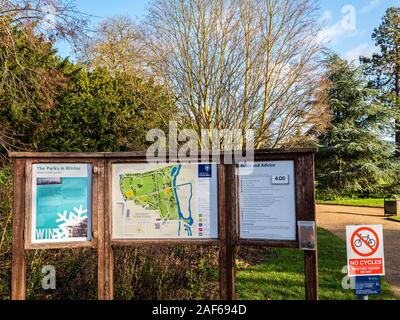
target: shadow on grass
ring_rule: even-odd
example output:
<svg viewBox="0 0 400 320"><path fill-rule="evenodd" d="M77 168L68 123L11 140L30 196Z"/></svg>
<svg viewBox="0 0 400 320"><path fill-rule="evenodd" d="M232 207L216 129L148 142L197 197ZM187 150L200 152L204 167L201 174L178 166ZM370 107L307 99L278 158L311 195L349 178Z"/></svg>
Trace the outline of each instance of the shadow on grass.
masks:
<svg viewBox="0 0 400 320"><path fill-rule="evenodd" d="M390 217L386 217L385 221L386 220L400 223L400 216L392 216Z"/></svg>
<svg viewBox="0 0 400 320"><path fill-rule="evenodd" d="M273 249L270 254L266 255L263 262L249 267L248 266L238 268L237 277L237 297L240 299L271 300L303 300L305 295L304 288L304 267L303 252L295 249ZM346 250L344 241L324 229L318 228L319 281L319 295L321 300L352 300L356 298L352 290L344 290L342 287L342 281L345 276L341 271L346 264ZM386 281L382 281L382 295L370 296L370 299L395 299L389 288Z"/></svg>

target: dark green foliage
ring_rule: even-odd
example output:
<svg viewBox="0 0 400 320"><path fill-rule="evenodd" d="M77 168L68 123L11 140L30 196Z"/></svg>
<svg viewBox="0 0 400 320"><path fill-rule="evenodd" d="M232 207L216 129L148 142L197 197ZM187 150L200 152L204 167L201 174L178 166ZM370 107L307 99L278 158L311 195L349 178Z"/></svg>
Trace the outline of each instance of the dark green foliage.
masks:
<svg viewBox="0 0 400 320"><path fill-rule="evenodd" d="M143 79L132 73L118 73L113 75L106 69L96 69L88 71L67 61L61 61L50 43L38 37L30 30L18 30L6 25L15 34L10 38L2 29L3 20L0 25L0 99L0 153L4 156L7 151L16 150L55 151L128 151L143 149L147 145L146 136L148 130L155 128L166 130L168 122L176 116L175 104L163 86L150 79ZM14 47L10 50L9 41L16 41Z"/></svg>
<svg viewBox="0 0 400 320"><path fill-rule="evenodd" d="M360 59L366 66L366 74L370 77L371 83L375 88L383 89L387 92L392 93L396 93L396 74L400 74L400 8L390 7L387 10L380 26L374 30L372 38L375 42L375 45L380 49L380 53L375 53L371 59L363 57Z"/></svg>
<svg viewBox="0 0 400 320"><path fill-rule="evenodd" d="M18 30L10 26L6 20L0 20L0 144L0 154L10 150L20 148L31 149L32 135L41 124L42 115L52 108L55 102L56 94L65 84L62 72L63 65L52 48L52 44L34 35L33 31L28 28L24 30Z"/></svg>
<svg viewBox="0 0 400 320"><path fill-rule="evenodd" d="M398 163L391 159L394 149L392 144L384 140L386 134L391 128L392 111L388 105L381 102L378 91L368 87L362 75L362 70L354 67L334 54L326 59L326 86L324 96L331 112L332 122L326 133L320 136L320 151L317 157L317 169L318 191L320 198L325 198L341 196L350 196L356 193L374 193L384 185L389 184L394 180L397 169Z"/></svg>
<svg viewBox="0 0 400 320"><path fill-rule="evenodd" d="M119 74L113 76L105 69L96 69L89 72L75 66L70 66L66 76L68 80L68 88L62 91L55 107L47 113L44 126L37 138L38 149L49 151L84 151L88 152L129 151L143 149L146 145L146 135L149 130L155 128L165 129L174 112L173 105L164 88L149 81L142 80L133 75Z"/></svg>
<svg viewBox="0 0 400 320"><path fill-rule="evenodd" d="M396 124L394 129L396 146L396 155L400 156L400 103L400 7L392 7L387 9L380 26L374 30L372 37L376 46L380 49L380 53L376 53L370 58L366 58L362 57L361 60L364 64L365 68L365 73L369 80L369 87L380 90L381 100L386 104L391 105L393 113L392 118Z"/></svg>

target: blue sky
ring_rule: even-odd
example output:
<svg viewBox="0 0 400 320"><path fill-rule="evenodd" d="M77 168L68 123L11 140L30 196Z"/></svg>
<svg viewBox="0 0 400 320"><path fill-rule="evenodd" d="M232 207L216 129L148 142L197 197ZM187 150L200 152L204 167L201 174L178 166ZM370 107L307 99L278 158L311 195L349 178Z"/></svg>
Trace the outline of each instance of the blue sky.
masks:
<svg viewBox="0 0 400 320"><path fill-rule="evenodd" d="M374 28L378 26L386 9L391 6L399 6L399 0L320 0L320 20L324 26L321 32L321 39L325 42L327 47L349 60L357 60L360 55L370 56L375 51L374 44L370 37ZM118 15L128 15L135 19L139 19L145 15L149 0L76 0L79 10L94 16L92 20L95 23L107 17ZM61 43L57 45L60 55L64 56L68 56L71 52L66 44Z"/></svg>
<svg viewBox="0 0 400 320"><path fill-rule="evenodd" d="M326 46L349 60L357 59L361 55L370 56L372 53L377 51L371 37L374 28L378 27L387 8L393 6L400 6L399 0L355 0L351 1L347 0L321 0L320 5L321 19L324 23L325 27L322 33L329 41Z"/></svg>

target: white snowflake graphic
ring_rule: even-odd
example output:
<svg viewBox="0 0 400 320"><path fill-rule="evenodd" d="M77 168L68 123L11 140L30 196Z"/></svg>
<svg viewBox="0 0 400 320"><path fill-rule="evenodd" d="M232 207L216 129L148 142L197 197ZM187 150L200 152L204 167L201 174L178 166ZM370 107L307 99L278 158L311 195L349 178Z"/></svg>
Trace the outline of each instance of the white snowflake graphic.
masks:
<svg viewBox="0 0 400 320"><path fill-rule="evenodd" d="M73 212L69 212L65 211L62 213L57 213L59 218L55 222L63 222L57 226L59 229L54 229L53 239L59 239L57 240L64 239L70 237L70 234L73 227L79 225L87 219L87 209L83 209L83 205L80 205L79 209L75 207Z"/></svg>

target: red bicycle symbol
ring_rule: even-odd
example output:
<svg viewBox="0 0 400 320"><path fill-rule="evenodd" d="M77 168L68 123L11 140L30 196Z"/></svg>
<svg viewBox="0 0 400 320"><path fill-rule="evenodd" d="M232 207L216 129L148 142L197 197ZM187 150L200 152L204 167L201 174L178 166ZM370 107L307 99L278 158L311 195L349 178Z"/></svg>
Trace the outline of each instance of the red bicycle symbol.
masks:
<svg viewBox="0 0 400 320"><path fill-rule="evenodd" d="M367 257L375 254L379 247L379 238L377 234L373 229L366 227L361 227L353 232L351 239L351 246L354 252L358 255L362 257ZM364 252L360 250L362 247L365 251Z"/></svg>

